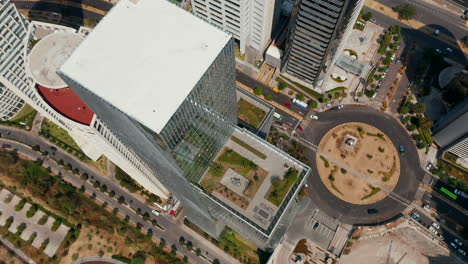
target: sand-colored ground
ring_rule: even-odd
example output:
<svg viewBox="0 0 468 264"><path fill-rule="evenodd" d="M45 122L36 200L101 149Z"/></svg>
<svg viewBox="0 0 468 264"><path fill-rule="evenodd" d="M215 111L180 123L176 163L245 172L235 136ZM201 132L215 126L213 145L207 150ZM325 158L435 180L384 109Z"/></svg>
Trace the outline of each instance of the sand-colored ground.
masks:
<svg viewBox="0 0 468 264"><path fill-rule="evenodd" d="M400 171L400 167L399 154L388 137L380 130L372 126L361 123L347 123L336 127L329 131L322 139L318 147L317 164L317 169L322 180L328 189L339 198L347 202L355 204L370 204L384 199L388 194L395 187L398 182ZM347 146L344 142L348 135L357 138L357 143L352 147Z"/></svg>

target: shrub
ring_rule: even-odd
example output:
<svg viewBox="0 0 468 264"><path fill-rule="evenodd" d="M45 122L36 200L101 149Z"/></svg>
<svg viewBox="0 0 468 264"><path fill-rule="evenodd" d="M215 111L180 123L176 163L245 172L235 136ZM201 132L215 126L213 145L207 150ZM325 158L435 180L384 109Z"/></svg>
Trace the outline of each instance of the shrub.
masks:
<svg viewBox="0 0 468 264"><path fill-rule="evenodd" d="M403 105L400 109L400 114L408 114L410 109L409 108L407 105Z"/></svg>
<svg viewBox="0 0 468 264"><path fill-rule="evenodd" d="M404 4L402 5L394 6L393 11L398 12L399 16L399 18L407 20L412 19L416 14L416 8L412 5L408 4Z"/></svg>
<svg viewBox="0 0 468 264"><path fill-rule="evenodd" d="M347 172L347 170L343 168L340 168L340 170L342 174L346 174Z"/></svg>
<svg viewBox="0 0 468 264"><path fill-rule="evenodd" d="M366 13L361 17L366 21L369 21L373 16L374 15L370 12L368 12Z"/></svg>
<svg viewBox="0 0 468 264"><path fill-rule="evenodd" d="M273 96L269 94L268 94L264 96L265 100L271 101L272 99L273 101Z"/></svg>
<svg viewBox="0 0 468 264"><path fill-rule="evenodd" d="M281 80L279 80L278 83L277 87L279 90L283 90L287 87L287 83Z"/></svg>
<svg viewBox="0 0 468 264"><path fill-rule="evenodd" d="M314 109L318 107L318 102L312 99L312 100L309 101L308 106L309 108Z"/></svg>
<svg viewBox="0 0 468 264"><path fill-rule="evenodd" d="M254 88L254 93L257 95L262 95L263 93L263 89L259 87L255 87L257 88Z"/></svg>
<svg viewBox="0 0 468 264"><path fill-rule="evenodd" d="M298 94L297 97L298 100L303 101L305 99L305 95L301 94Z"/></svg>

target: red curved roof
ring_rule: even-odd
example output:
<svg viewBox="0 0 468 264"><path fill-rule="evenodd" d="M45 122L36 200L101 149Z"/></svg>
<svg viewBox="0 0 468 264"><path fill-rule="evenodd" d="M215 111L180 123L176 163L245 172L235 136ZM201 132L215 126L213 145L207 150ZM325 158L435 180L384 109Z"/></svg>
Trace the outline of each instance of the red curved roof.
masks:
<svg viewBox="0 0 468 264"><path fill-rule="evenodd" d="M86 125L90 125L93 117L94 113L83 101L79 96L75 94L73 90L69 88L54 89L50 89L37 84L37 89L45 101L53 108L59 113L76 122Z"/></svg>

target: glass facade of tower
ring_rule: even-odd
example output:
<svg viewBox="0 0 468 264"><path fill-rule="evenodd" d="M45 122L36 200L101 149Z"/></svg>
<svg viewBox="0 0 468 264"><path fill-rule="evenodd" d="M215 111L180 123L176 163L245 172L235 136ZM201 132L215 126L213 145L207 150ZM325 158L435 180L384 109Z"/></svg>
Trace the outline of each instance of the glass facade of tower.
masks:
<svg viewBox="0 0 468 264"><path fill-rule="evenodd" d="M220 150L232 133L237 121L237 111L235 84L235 76L232 71L234 67L233 45L232 38L217 58L166 125L160 134L168 146L179 166L184 173L187 179L193 183L198 182L206 169L209 167L214 157Z"/></svg>

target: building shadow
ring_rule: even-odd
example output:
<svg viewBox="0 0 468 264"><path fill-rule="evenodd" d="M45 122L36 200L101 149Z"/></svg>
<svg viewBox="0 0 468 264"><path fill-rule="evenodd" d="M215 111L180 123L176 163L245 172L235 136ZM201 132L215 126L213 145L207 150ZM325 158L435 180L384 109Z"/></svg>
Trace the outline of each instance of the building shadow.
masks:
<svg viewBox="0 0 468 264"><path fill-rule="evenodd" d="M21 13L26 16L29 21L33 20L57 24L77 28L83 25L89 27L94 27L102 18L106 12L112 8L113 4L103 0L72 0L70 1L53 3L41 0L37 1L26 1L12 0L12 1Z"/></svg>

